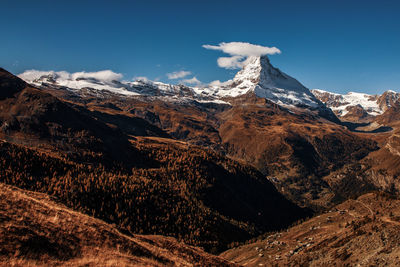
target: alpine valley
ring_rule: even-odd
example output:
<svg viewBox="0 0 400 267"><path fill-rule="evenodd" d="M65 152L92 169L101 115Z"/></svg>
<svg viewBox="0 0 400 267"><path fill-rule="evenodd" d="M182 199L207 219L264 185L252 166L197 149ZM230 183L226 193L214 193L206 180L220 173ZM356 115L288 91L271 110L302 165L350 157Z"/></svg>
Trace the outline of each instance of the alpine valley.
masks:
<svg viewBox="0 0 400 267"><path fill-rule="evenodd" d="M400 206L398 198L400 190L400 94L389 90L381 95L354 93L342 95L318 89L309 90L298 81L272 65L267 56L250 56L232 80L194 87L142 80L124 81L109 70L100 73L26 71L16 76L0 68L0 237L0 260L7 265L97 265L101 263L146 266L275 266L322 266L354 266L397 265L400 254Z"/></svg>

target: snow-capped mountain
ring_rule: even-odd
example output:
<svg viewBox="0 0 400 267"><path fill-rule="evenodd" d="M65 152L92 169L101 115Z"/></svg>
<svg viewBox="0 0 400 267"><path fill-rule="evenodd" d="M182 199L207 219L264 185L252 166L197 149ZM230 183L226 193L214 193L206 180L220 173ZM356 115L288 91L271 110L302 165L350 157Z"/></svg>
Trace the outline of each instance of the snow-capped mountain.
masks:
<svg viewBox="0 0 400 267"><path fill-rule="evenodd" d="M321 101L328 107L332 109L338 117L342 117L349 116L356 111L359 113L362 112L366 115L372 116L376 116L381 114L394 104L400 98L400 94L393 91L387 91L380 95L371 95L362 93L350 92L344 95L330 92L318 89L314 89L310 91Z"/></svg>
<svg viewBox="0 0 400 267"><path fill-rule="evenodd" d="M27 82L36 86L51 86L62 87L71 90L78 90L86 88L90 88L102 91L105 90L115 93L127 95L137 95L137 93L129 90L129 86L120 82L119 80L121 76L108 70L92 73L78 72L73 74L63 71L58 72L50 71L44 71L28 70L18 76Z"/></svg>
<svg viewBox="0 0 400 267"><path fill-rule="evenodd" d="M323 110L326 114L331 113L308 89L295 79L284 73L272 66L267 56L250 57L245 61L245 65L235 76L232 80L216 85L194 87L190 87L183 85L173 85L164 83L139 80L134 82L121 80L122 76L111 71L105 71L93 73L80 72L71 74L67 72L56 72L26 71L18 76L29 83L39 86L46 87L52 86L58 88L65 88L76 92L83 89L92 89L104 92L110 92L127 96L154 96L183 99L193 99L200 102L205 101L210 101L220 103L227 103L228 99L249 93L254 93L257 97L265 98L279 105L289 108L297 107L302 108Z"/></svg>
<svg viewBox="0 0 400 267"><path fill-rule="evenodd" d="M300 82L272 66L267 56L263 56L259 57L249 57L244 66L235 76L232 80L227 82L222 86L213 86L203 89L203 93L217 97L234 97L248 93L253 92L259 97L266 98L277 104L285 106L294 106L316 108L323 106L319 100L305 87Z"/></svg>
<svg viewBox="0 0 400 267"><path fill-rule="evenodd" d="M148 95L156 96L159 95L168 96L175 95L179 95L183 93L190 95L194 94L192 89L183 85L174 85L156 82L142 80L132 81L121 81L121 76L109 70L91 73L79 72L70 74L70 73L63 71L59 72L49 71L49 72L30 70L19 75L19 77L23 79L27 82L40 87L41 86L47 87L51 86L56 87L61 87L69 90L76 91L84 89L92 89L100 91L106 91L117 94L129 96Z"/></svg>

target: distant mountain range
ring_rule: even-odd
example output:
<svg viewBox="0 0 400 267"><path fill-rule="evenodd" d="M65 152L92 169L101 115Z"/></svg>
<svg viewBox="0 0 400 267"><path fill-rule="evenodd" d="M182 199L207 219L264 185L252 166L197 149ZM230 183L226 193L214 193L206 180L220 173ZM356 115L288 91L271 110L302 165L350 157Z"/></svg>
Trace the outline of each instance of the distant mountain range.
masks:
<svg viewBox="0 0 400 267"><path fill-rule="evenodd" d="M333 93L318 89L314 89L310 91L322 102L328 107L333 110L338 117L345 120L356 120L367 121L374 117L382 114L396 103L400 99L400 94L390 90L385 92L381 95L371 95L360 93L350 92L344 95L335 93Z"/></svg>
<svg viewBox="0 0 400 267"><path fill-rule="evenodd" d="M157 82L139 80L134 82L120 81L114 79L104 71L104 75L94 75L90 78L90 74L80 73L69 74L66 72L56 72L26 71L18 76L34 86L64 88L73 91L84 89L95 89L100 92L107 91L128 96L159 96L182 99L182 97L203 102L228 103L227 99L251 93L253 93L258 97L266 98L272 102L287 108L300 107L312 109L326 109L324 105L305 87L295 79L284 73L272 66L267 56L260 57L249 57L243 69L238 72L232 80L217 85L213 85L198 87L189 87L182 85L174 85Z"/></svg>

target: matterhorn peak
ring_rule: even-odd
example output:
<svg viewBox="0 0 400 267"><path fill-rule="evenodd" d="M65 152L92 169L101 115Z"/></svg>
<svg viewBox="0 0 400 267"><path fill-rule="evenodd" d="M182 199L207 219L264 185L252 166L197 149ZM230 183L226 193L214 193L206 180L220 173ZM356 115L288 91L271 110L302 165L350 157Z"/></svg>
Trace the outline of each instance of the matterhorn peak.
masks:
<svg viewBox="0 0 400 267"><path fill-rule="evenodd" d="M254 84L258 83L265 84L272 81L273 77L283 76L279 69L274 68L271 64L268 57L265 55L263 56L251 56L247 58L244 62L244 66L235 76L233 80L238 84L245 83L244 85L249 82Z"/></svg>
<svg viewBox="0 0 400 267"><path fill-rule="evenodd" d="M293 106L301 106L315 108L321 106L321 102L315 98L313 94L308 89L295 79L284 73L272 65L268 57L266 55L262 56L249 56L244 62L244 66L234 77L232 85L234 91L245 93L252 91L259 97L266 98L280 105Z"/></svg>

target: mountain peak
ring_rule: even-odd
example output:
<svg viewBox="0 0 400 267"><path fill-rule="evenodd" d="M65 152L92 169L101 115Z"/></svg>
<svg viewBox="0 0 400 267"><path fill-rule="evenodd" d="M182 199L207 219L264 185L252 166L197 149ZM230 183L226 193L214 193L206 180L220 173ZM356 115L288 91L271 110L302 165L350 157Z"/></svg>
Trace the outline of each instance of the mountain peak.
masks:
<svg viewBox="0 0 400 267"><path fill-rule="evenodd" d="M278 104L300 106L305 106L315 108L320 106L321 104L308 89L295 79L284 73L270 63L268 56L252 56L247 58L243 67L234 77L232 85L236 90L254 91L257 96L260 97L266 98Z"/></svg>
<svg viewBox="0 0 400 267"><path fill-rule="evenodd" d="M265 80L269 80L270 75L276 70L271 64L267 56L252 56L245 60L245 64L241 70L236 74L233 80L236 82L241 83L245 81L249 81L253 83L263 82L264 84Z"/></svg>

